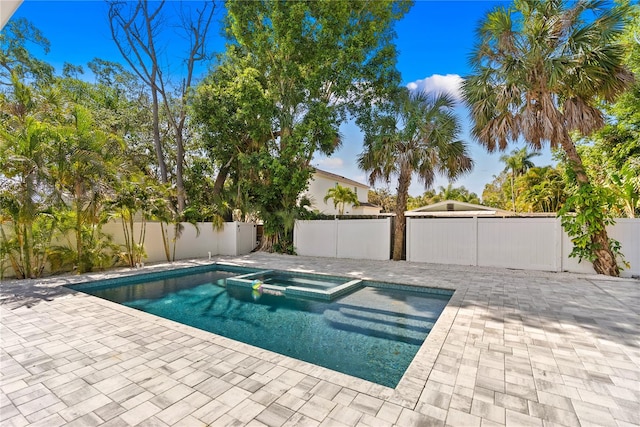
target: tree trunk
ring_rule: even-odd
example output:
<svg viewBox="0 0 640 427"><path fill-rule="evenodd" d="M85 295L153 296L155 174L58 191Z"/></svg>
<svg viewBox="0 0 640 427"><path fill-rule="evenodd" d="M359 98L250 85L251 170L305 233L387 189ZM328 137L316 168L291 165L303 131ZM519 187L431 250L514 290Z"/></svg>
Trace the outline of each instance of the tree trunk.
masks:
<svg viewBox="0 0 640 427"><path fill-rule="evenodd" d="M167 262L171 262L172 261L169 247L169 244L166 231L165 230L165 224L164 222L160 222L161 236L162 236L163 244L165 255Z"/></svg>
<svg viewBox="0 0 640 427"><path fill-rule="evenodd" d="M511 179L511 190L512 204L513 212L516 212L515 193L514 176L515 173L512 168Z"/></svg>
<svg viewBox="0 0 640 427"><path fill-rule="evenodd" d="M219 196L223 190L225 182L228 176L230 170L231 160L220 168L216 177L213 188L213 196Z"/></svg>
<svg viewBox="0 0 640 427"><path fill-rule="evenodd" d="M160 178L162 183L168 183L168 178L166 165L164 159L162 144L160 139L159 122L159 104L157 90L152 86L152 103L153 125L153 136L155 151L160 173Z"/></svg>
<svg viewBox="0 0 640 427"><path fill-rule="evenodd" d="M276 234L263 234L261 242L259 247L259 251L266 252L274 252L274 248L279 241L278 235Z"/></svg>
<svg viewBox="0 0 640 427"><path fill-rule="evenodd" d="M75 227L76 239L77 261L77 272L78 274L86 272L85 267L83 260L84 255L83 251L82 232L82 203L83 197L82 183L77 179L74 186L75 195L76 211L76 222Z"/></svg>
<svg viewBox="0 0 640 427"><path fill-rule="evenodd" d="M609 244L609 239L606 230L603 225L602 230L591 236L592 244L596 247L595 251L596 258L593 262L594 269L599 274L617 277L619 274L618 266L614 255L610 249Z"/></svg>
<svg viewBox="0 0 640 427"><path fill-rule="evenodd" d="M619 269L614 255L609 246L609 240L604 223L601 219L596 219L595 224L600 231L595 233L590 236L591 242L594 248L594 254L596 258L592 263L596 273L615 277L619 276ZM579 186L589 185L589 179L586 173L581 159L569 134L565 131L564 139L562 142L562 146L569 160L569 165L576 175L576 179Z"/></svg>
<svg viewBox="0 0 640 427"><path fill-rule="evenodd" d="M176 183L177 197L178 211L181 215L186 206L186 195L185 191L183 178L184 162L184 145L182 135L182 128L180 127L176 129Z"/></svg>
<svg viewBox="0 0 640 427"><path fill-rule="evenodd" d="M394 231L393 256L393 260L397 261L402 260L406 219L404 213L407 207L408 192L411 178L411 171L402 168L398 180L395 224Z"/></svg>

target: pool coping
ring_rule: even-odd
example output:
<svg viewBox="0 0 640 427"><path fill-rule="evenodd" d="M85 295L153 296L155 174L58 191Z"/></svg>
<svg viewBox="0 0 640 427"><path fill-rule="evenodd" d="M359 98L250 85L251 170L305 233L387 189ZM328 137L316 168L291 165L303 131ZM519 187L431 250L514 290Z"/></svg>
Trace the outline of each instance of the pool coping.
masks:
<svg viewBox="0 0 640 427"><path fill-rule="evenodd" d="M33 320L55 318L61 311L79 308L84 312L120 313L145 328L156 327L175 337L175 348L188 337L228 349L230 360L255 358L274 368L260 376L285 369L280 377L313 379L314 386L300 395L303 407L286 407L295 413L286 421L333 424L359 414L356 421L364 425L407 425L423 423L438 425L541 425L545 421L563 425L627 423L640 424L630 408L638 408L640 384L638 337L625 332L625 321L637 315L638 281L586 275L559 274L397 263L386 263L276 256L259 254L245 257L219 258L243 265L277 262L289 266L289 270L330 269L332 264L342 272L354 275L366 266L376 270L368 280L386 280L411 286L420 285L424 280L422 274L434 275L430 287L456 290L397 387L392 389L254 347L78 292L60 290L61 285L108 277L130 276L138 271L124 270L78 277L66 276L42 280L2 283L3 356L16 363L4 369L0 382L3 411L0 420L11 420L10 425L44 411L68 422L87 416L107 415L94 408L78 418L66 408L55 410L53 405L30 412L43 398L38 396L27 402L23 391L38 385L56 395L49 382L61 381L47 375L60 374L53 368L39 374L29 371L30 367L20 363L22 351L48 345L29 340L27 331L38 325ZM267 412L278 402L261 403L254 393L252 403L240 404L215 420L215 426L225 420L257 424L264 423L266 415L255 414L246 420L250 408ZM196 420L197 407L173 424L168 422L178 409L171 406L146 418L171 425ZM133 424L136 409L155 407L157 395L113 418ZM328 390L340 388L341 403L335 403ZM201 259L178 264L188 266L209 264ZM578 374L583 371L595 377L581 383ZM304 391L301 383L295 383L286 393ZM143 267L160 271L175 267L162 265ZM90 318L88 327L98 327L99 319ZM145 365L151 369L162 362L150 360ZM572 305L569 295L574 296L582 305ZM262 366L258 365L251 370L261 371ZM16 298L5 298L13 292ZM22 291L25 299L17 298Z"/></svg>

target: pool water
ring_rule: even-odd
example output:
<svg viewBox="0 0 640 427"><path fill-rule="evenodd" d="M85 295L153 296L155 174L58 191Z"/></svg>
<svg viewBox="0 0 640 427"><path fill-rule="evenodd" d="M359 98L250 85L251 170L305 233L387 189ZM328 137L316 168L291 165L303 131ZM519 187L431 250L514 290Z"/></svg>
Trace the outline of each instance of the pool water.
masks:
<svg viewBox="0 0 640 427"><path fill-rule="evenodd" d="M396 386L451 296L414 291L367 286L331 302L263 294L258 296L249 289L238 287L225 287L225 279L239 274L231 271L213 271L122 286L85 286L78 289L96 296L239 341L390 387Z"/></svg>

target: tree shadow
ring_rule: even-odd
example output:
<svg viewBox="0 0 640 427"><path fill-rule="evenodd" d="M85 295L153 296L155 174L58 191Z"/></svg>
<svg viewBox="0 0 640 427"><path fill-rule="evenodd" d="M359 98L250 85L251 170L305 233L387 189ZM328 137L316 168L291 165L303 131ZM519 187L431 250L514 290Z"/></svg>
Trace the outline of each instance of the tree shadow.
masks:
<svg viewBox="0 0 640 427"><path fill-rule="evenodd" d="M483 321L503 323L505 329L510 328L523 331L529 331L534 340L547 336L548 345L583 347L587 348L606 347L606 341L640 350L640 339L637 333L640 322L640 281L632 279L608 280L576 276L557 280L521 279L517 282L501 286L478 285L467 289L462 299L454 298L451 302L461 308L473 309L479 307L487 308L482 316Z"/></svg>
<svg viewBox="0 0 640 427"><path fill-rule="evenodd" d="M54 299L71 295L76 292L63 286L74 282L66 279L56 280L55 284L47 280L39 282L36 278L28 280L11 280L0 283L0 305L4 306L12 310L22 307L30 308L44 301L53 301Z"/></svg>

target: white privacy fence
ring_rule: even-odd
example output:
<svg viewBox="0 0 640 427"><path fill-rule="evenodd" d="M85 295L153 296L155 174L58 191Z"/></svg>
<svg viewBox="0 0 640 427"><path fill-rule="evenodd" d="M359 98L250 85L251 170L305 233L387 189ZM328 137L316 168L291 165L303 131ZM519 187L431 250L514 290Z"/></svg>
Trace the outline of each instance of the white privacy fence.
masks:
<svg viewBox="0 0 640 427"><path fill-rule="evenodd" d="M535 270L595 273L590 262L586 260L579 264L577 258L568 258L572 248L571 240L562 229L559 218L408 218L407 219L406 261L509 268ZM640 219L617 219L615 225L607 228L609 236L621 242L621 250L631 267L622 271L622 275L628 277L640 274Z"/></svg>
<svg viewBox="0 0 640 427"><path fill-rule="evenodd" d="M297 254L305 256L378 260L386 260L390 259L391 235L391 217L377 219L321 220L307 221L296 221L294 229L294 246Z"/></svg>
<svg viewBox="0 0 640 427"><path fill-rule="evenodd" d="M573 243L562 229L559 218L422 218L408 217L406 232L406 261L417 262L510 268L527 270L560 271L583 273L595 273L592 264L586 260L580 263L577 258L569 258ZM297 221L294 230L294 245L298 255L336 258L386 260L390 259L391 237L391 217L382 219ZM640 219L617 219L616 224L607 228L610 237L619 241L626 261L631 265L620 274L627 277L640 275Z"/></svg>
<svg viewBox="0 0 640 427"><path fill-rule="evenodd" d="M175 242L176 248L176 260L180 259L199 258L218 255L240 255L250 253L256 246L256 225L252 223L231 222L225 224L221 230L215 229L211 223L197 223L195 226L189 223L182 223L182 231L179 237ZM145 262L161 262L167 260L162 239L161 223L155 222L147 222L146 227L145 249L146 255ZM112 235L114 243L121 244L125 243L121 222L112 222L103 226L103 232ZM169 251L173 250L175 231L174 225L165 225L165 235L169 243ZM137 222L134 226L134 235L137 241L141 224Z"/></svg>

